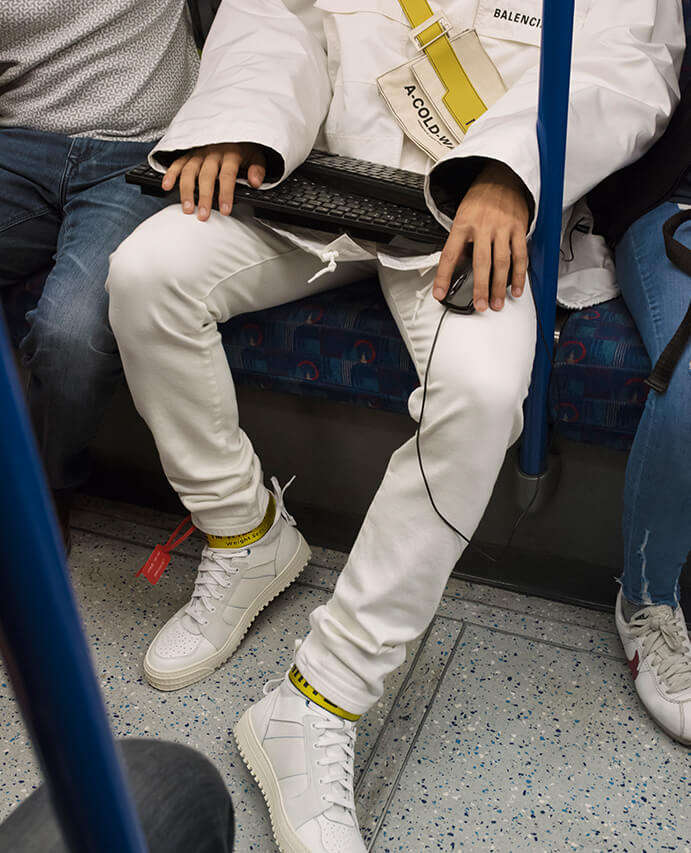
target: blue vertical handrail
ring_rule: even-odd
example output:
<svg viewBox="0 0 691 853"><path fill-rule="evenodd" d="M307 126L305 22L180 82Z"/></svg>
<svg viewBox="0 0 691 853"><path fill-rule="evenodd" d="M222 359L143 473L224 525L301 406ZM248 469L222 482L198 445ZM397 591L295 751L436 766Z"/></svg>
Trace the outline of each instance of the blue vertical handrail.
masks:
<svg viewBox="0 0 691 853"><path fill-rule="evenodd" d="M0 310L0 644L18 700L33 737L67 846L75 853L146 853L146 846L113 741L68 576L61 541L15 367L4 321Z"/></svg>
<svg viewBox="0 0 691 853"><path fill-rule="evenodd" d="M539 318L538 337L530 391L525 406L525 419L520 458L522 472L533 477L545 472L548 431L547 418L549 383L552 365L563 197L563 190L573 26L574 0L544 0L543 5L537 133L541 179L537 223L531 242L530 253L531 282Z"/></svg>

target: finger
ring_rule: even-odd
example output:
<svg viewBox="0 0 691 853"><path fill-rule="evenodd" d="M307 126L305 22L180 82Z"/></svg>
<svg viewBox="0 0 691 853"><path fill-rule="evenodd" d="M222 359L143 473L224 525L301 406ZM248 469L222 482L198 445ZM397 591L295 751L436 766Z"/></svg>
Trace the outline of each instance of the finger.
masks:
<svg viewBox="0 0 691 853"><path fill-rule="evenodd" d="M188 214L194 212L194 192L196 184L196 179L203 159L201 155L197 155L190 158L183 168L180 177L180 195L183 211Z"/></svg>
<svg viewBox="0 0 691 853"><path fill-rule="evenodd" d="M526 237L522 230L517 230L513 235L511 241L511 246L513 269L511 285L512 289L512 295L515 297L520 297L524 290L528 266L528 257Z"/></svg>
<svg viewBox="0 0 691 853"><path fill-rule="evenodd" d="M258 189L264 181L266 173L266 161L262 152L258 151L254 153L251 159L248 170L248 182L253 188Z"/></svg>
<svg viewBox="0 0 691 853"><path fill-rule="evenodd" d="M505 302L511 256L509 234L506 230L496 233L492 248L492 271L491 294L491 308L497 311L502 309Z"/></svg>
<svg viewBox="0 0 691 853"><path fill-rule="evenodd" d="M453 224L441 254L433 285L433 296L440 301L444 299L451 283L452 277L468 241L469 230L464 226Z"/></svg>
<svg viewBox="0 0 691 853"><path fill-rule="evenodd" d="M186 154L174 160L165 173L162 180L162 188L167 191L173 188L183 168L190 159L190 155Z"/></svg>
<svg viewBox="0 0 691 853"><path fill-rule="evenodd" d="M198 213L198 219L201 221L206 221L210 215L215 187L220 164L220 156L216 154L211 154L206 156L199 172L198 181L199 192Z"/></svg>
<svg viewBox="0 0 691 853"><path fill-rule="evenodd" d="M234 192L237 176L241 161L241 155L235 151L231 153L227 153L224 157L219 176L219 210L222 215L229 215L232 209L234 198Z"/></svg>
<svg viewBox="0 0 691 853"><path fill-rule="evenodd" d="M253 188L258 189L264 181L266 171L265 167L259 164L250 164L248 171L248 182Z"/></svg>
<svg viewBox="0 0 691 853"><path fill-rule="evenodd" d="M475 235L473 247L474 298L474 306L477 311L482 312L487 309L489 297L489 280L491 265L492 248L490 238L487 233Z"/></svg>

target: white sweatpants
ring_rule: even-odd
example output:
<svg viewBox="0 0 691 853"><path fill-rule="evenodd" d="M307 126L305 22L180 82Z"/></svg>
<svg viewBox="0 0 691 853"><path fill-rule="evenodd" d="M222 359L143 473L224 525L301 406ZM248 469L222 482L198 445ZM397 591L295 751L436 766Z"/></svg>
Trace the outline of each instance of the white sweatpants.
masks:
<svg viewBox="0 0 691 853"><path fill-rule="evenodd" d="M153 433L166 475L199 527L207 533L230 535L247 531L261 522L268 499L259 461L246 434L240 429L234 385L217 326L232 316L277 305L363 278L375 269L375 263L346 262L309 285L306 281L323 266L321 261L255 222L214 214L205 224L171 205L140 225L112 256L108 283L111 321L135 405ZM431 506L419 471L414 438L394 453L331 600L310 614L311 632L299 650L296 663L307 680L332 701L355 713L363 713L382 696L384 677L404 661L407 644L422 634L434 615L450 573L466 544L440 520ZM522 427L522 403L528 390L535 345L535 311L528 289L519 300L508 297L503 311L466 316L449 313L444 322L432 363L421 440L424 467L438 508L460 530L470 537L481 519L508 447L519 437ZM422 381L442 309L430 292L434 273L402 272L378 265L381 288ZM408 404L413 419L419 417L423 390L415 390Z"/></svg>

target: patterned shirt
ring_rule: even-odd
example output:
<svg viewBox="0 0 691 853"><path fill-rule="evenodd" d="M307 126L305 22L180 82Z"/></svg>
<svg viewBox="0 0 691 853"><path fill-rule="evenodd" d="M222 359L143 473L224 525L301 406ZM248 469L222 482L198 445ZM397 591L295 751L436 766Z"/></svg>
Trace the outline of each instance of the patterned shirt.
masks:
<svg viewBox="0 0 691 853"><path fill-rule="evenodd" d="M147 141L159 138L192 90L197 78L198 60L185 0L1 0L0 13L0 127L20 127L77 136L136 141Z"/></svg>

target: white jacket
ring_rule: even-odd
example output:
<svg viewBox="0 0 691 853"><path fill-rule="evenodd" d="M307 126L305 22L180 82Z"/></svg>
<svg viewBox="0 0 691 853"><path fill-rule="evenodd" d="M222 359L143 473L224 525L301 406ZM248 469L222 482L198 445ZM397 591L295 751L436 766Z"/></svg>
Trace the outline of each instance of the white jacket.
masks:
<svg viewBox="0 0 691 853"><path fill-rule="evenodd" d="M463 191L475 176L479 157L501 160L520 176L538 205L540 182L536 129L538 76L541 0L439 0L435 4L455 29L475 28L485 49L502 76L509 91L474 123L462 143L435 165L408 141L377 91L376 78L417 55L408 24L396 0L223 0L204 49L197 85L150 156L151 164L161 168L157 155L214 143L252 140L279 153L284 169L264 186L274 186L301 163L315 144L332 152L429 173L455 160ZM560 274L559 299L569 307L583 307L617 295L612 262L602 239L569 227L589 216L582 197L604 177L640 157L662 133L679 98L678 77L684 44L681 0L576 0L576 10L564 195L564 250ZM294 228L280 233L327 261L378 257L386 265L425 270L437 263L438 255L415 256L339 237ZM427 176L428 208L446 228L451 222L438 208Z"/></svg>

